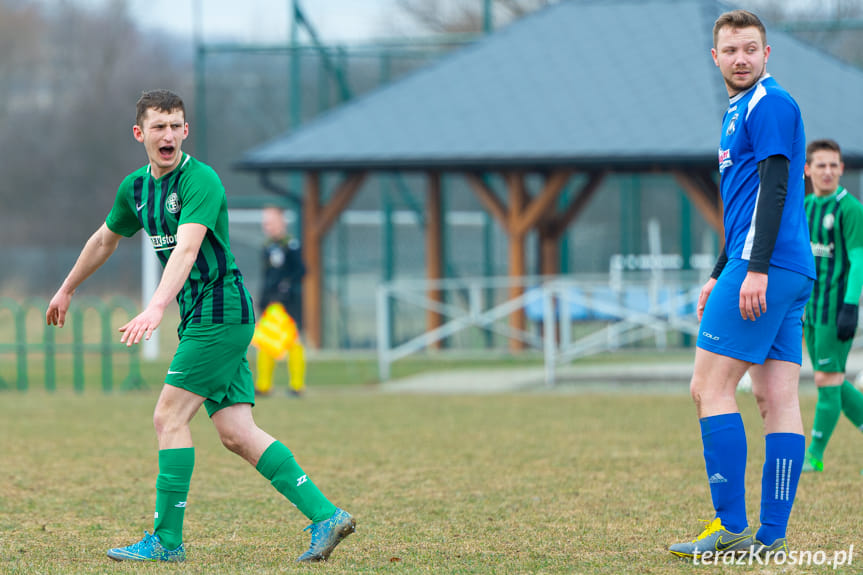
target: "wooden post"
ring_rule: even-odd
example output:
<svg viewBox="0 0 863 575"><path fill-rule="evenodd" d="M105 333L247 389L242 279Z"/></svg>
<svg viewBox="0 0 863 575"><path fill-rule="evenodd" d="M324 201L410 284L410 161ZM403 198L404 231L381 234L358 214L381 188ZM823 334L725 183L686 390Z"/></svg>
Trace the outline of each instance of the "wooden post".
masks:
<svg viewBox="0 0 863 575"><path fill-rule="evenodd" d="M525 250L524 244L526 231L520 225L523 208L527 200L523 174L515 172L507 174L506 178L509 191L509 265L511 278L519 278L526 275ZM526 326L525 309L521 308L510 315L510 325L513 329L524 331ZM512 285L509 291L509 299L518 298L524 291L521 285ZM525 349L526 345L522 340L510 339L510 349L515 351Z"/></svg>
<svg viewBox="0 0 863 575"><path fill-rule="evenodd" d="M560 240L560 235L555 233L553 221L550 217L549 219L541 221L538 227L539 241L540 274L544 275L558 275L560 268L559 246Z"/></svg>
<svg viewBox="0 0 863 575"><path fill-rule="evenodd" d="M335 189L328 204L324 206L321 201L320 172L308 172L305 181L305 200L303 204L303 229L304 257L307 270L303 282L303 314L307 344L313 348L320 348L322 343L324 278L323 257L323 242L328 231L356 195L365 177L365 171L349 175Z"/></svg>
<svg viewBox="0 0 863 575"><path fill-rule="evenodd" d="M303 320L306 342L311 348L320 348L322 343L322 307L323 279L322 238L318 231L318 225L321 209L320 186L320 174L316 172L307 172L305 180L305 199L303 203L303 247L306 273L303 279Z"/></svg>
<svg viewBox="0 0 863 575"><path fill-rule="evenodd" d="M443 268L443 225L441 175L435 171L428 174L429 182L426 212L427 219L426 224L426 259L427 279L431 281L439 281L444 277ZM435 311L428 310L426 314L428 332L443 325L443 317ZM442 290L438 287L430 288L427 295L429 300L436 302L443 302ZM438 350L441 346L441 342L437 341L432 346Z"/></svg>

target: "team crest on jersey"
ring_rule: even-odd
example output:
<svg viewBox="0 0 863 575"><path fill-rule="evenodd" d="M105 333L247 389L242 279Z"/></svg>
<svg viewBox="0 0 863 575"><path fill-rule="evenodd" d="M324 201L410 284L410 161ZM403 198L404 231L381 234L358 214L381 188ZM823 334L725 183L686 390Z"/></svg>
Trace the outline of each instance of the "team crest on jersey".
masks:
<svg viewBox="0 0 863 575"><path fill-rule="evenodd" d="M732 117L728 126L726 130L726 135L729 136L733 134L735 130L736 126L736 122L739 116L739 113L735 113L733 117Z"/></svg>
<svg viewBox="0 0 863 575"><path fill-rule="evenodd" d="M167 198L165 204L166 209L171 213L175 214L179 212L181 208L181 204L178 196L176 192L172 192Z"/></svg>
<svg viewBox="0 0 863 575"><path fill-rule="evenodd" d="M829 213L824 216L822 221L822 225L824 229L829 230L833 228L835 223L835 217L833 213Z"/></svg>

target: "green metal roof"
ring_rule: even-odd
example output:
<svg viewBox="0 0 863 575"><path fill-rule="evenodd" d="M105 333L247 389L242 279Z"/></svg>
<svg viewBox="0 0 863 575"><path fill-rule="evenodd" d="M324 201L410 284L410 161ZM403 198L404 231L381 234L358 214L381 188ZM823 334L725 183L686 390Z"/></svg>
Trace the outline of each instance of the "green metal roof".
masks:
<svg viewBox="0 0 863 575"><path fill-rule="evenodd" d="M567 0L534 13L421 70L315 118L301 128L248 151L237 167L248 170L350 170L354 169L409 170L535 169L563 166L579 169L643 170L695 166L715 169L721 117L727 106L727 92L711 58L712 25L718 15L732 7L714 0ZM863 167L863 71L768 26L768 42L772 47L767 69L795 98L802 109L808 138L832 137L841 143L847 167Z"/></svg>

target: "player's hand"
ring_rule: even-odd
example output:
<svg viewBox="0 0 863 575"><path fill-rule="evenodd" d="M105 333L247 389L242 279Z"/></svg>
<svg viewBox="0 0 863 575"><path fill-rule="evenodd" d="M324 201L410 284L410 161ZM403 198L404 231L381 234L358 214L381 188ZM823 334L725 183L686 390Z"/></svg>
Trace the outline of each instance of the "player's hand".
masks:
<svg viewBox="0 0 863 575"><path fill-rule="evenodd" d="M855 334L858 322L858 305L846 303L842 303L839 309L837 320L837 336L839 340L844 342L853 338Z"/></svg>
<svg viewBox="0 0 863 575"><path fill-rule="evenodd" d="M701 322L705 307L710 294L717 281L716 279L711 277L702 288L699 295L696 312L698 321Z"/></svg>
<svg viewBox="0 0 863 575"><path fill-rule="evenodd" d="M72 295L60 289L53 297L50 302L46 314L46 321L47 325L54 325L60 327L64 326L66 314L70 306Z"/></svg>
<svg viewBox="0 0 863 575"><path fill-rule="evenodd" d="M148 307L141 313L119 329L123 334L120 341L129 347L140 342L142 338L149 340L153 331L157 328L161 321L163 316L163 311L155 307Z"/></svg>
<svg viewBox="0 0 863 575"><path fill-rule="evenodd" d="M739 306L740 312L743 319L753 321L767 311L766 298L766 293L768 281L767 274L749 271L746 275L741 285L740 291Z"/></svg>

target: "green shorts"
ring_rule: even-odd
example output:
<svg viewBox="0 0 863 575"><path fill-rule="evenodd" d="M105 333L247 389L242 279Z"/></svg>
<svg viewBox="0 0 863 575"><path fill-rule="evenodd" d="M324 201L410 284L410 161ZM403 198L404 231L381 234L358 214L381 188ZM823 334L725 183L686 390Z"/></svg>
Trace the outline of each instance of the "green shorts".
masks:
<svg viewBox="0 0 863 575"><path fill-rule="evenodd" d="M206 398L204 404L209 416L223 408L240 403L254 404L254 384L246 355L254 330L254 324L192 324L185 327L165 380L166 384L181 388Z"/></svg>
<svg viewBox="0 0 863 575"><path fill-rule="evenodd" d="M837 338L837 327L833 325L819 325L805 324L804 333L807 349L814 371L833 373L844 373L846 368L846 362L853 343L853 338L844 343Z"/></svg>

